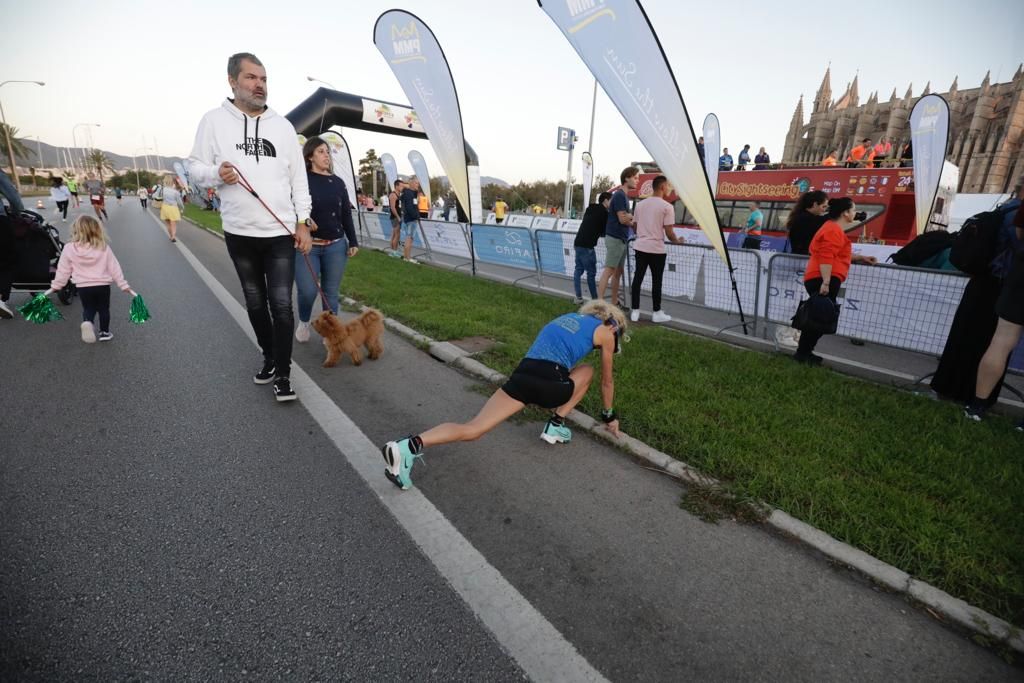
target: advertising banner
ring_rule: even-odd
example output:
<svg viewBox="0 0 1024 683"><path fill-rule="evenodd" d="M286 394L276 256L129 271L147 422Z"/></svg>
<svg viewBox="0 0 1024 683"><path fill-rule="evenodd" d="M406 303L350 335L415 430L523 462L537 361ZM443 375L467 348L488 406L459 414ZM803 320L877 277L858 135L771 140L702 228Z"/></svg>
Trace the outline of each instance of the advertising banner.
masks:
<svg viewBox="0 0 1024 683"><path fill-rule="evenodd" d="M473 239L473 247L478 261L519 269L536 270L536 262L530 229L473 224L471 228Z"/></svg>
<svg viewBox="0 0 1024 683"><path fill-rule="evenodd" d="M363 113L362 120L365 122L424 133L424 129L419 120L418 116L414 110L394 104L389 104L362 98Z"/></svg>
<svg viewBox="0 0 1024 683"><path fill-rule="evenodd" d="M428 221L420 220L421 227L431 251L453 256L471 259L471 254L463 226L459 223L440 221Z"/></svg>
<svg viewBox="0 0 1024 683"><path fill-rule="evenodd" d="M434 34L424 22L413 14L399 10L391 10L379 15L374 28L374 43L388 63L412 105L456 196L468 214L478 220L471 198L463 128L457 93L447 60Z"/></svg>
<svg viewBox="0 0 1024 683"><path fill-rule="evenodd" d="M712 194L717 197L718 189L718 177L719 169L718 156L721 149L721 141L720 124L717 115L710 113L705 119L703 125L703 134L705 146L705 155L704 164Z"/></svg>
<svg viewBox="0 0 1024 683"><path fill-rule="evenodd" d="M379 158L385 172L389 186L389 189L393 189L398 177L397 166L393 156L389 153L383 153Z"/></svg>
<svg viewBox="0 0 1024 683"><path fill-rule="evenodd" d="M408 155L408 158L416 176L419 179L421 188L427 198L428 202L432 202L430 187L430 181L426 163L424 158L420 152L416 150L411 150Z"/></svg>
<svg viewBox="0 0 1024 683"><path fill-rule="evenodd" d="M948 139L949 121L949 106L940 95L930 94L919 99L910 114L910 126L913 154L914 186L917 234L921 234L927 229L942 173Z"/></svg>

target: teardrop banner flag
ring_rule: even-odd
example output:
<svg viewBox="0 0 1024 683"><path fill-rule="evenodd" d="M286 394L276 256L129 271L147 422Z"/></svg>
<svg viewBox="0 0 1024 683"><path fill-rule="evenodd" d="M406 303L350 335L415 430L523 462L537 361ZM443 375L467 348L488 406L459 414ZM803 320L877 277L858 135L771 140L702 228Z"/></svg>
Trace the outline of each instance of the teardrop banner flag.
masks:
<svg viewBox="0 0 1024 683"><path fill-rule="evenodd" d="M342 179L346 185L346 189L352 206L357 206L356 199L356 192L354 178L354 170L349 146L342 135L334 131L323 132L319 137L327 143L331 154L333 174Z"/></svg>
<svg viewBox="0 0 1024 683"><path fill-rule="evenodd" d="M704 165L712 195L717 196L719 166L718 161L718 155L721 148L721 139L719 118L712 112L705 119L703 125L703 134L705 145L705 154Z"/></svg>
<svg viewBox="0 0 1024 683"><path fill-rule="evenodd" d="M913 147L913 167L917 234L921 234L926 230L938 190L948 141L949 119L949 107L945 100L937 94L929 94L918 100L910 115L910 128Z"/></svg>
<svg viewBox="0 0 1024 683"><path fill-rule="evenodd" d="M392 155L388 153L385 153L378 157L384 169L390 187L392 190L398 178L397 165Z"/></svg>
<svg viewBox="0 0 1024 683"><path fill-rule="evenodd" d="M411 150L408 154L408 158L416 176L419 179L421 187L427 198L428 202L432 203L432 199L430 189L430 182L426 163L424 158L421 153L416 150Z"/></svg>
<svg viewBox="0 0 1024 683"><path fill-rule="evenodd" d="M590 152L586 151L581 154L583 168L582 173L583 197L583 208L584 212L591 202L591 196L593 181L593 160Z"/></svg>
<svg viewBox="0 0 1024 683"><path fill-rule="evenodd" d="M605 0L597 1L537 0L542 10L549 16L574 48L668 179L728 268L745 334L747 328L731 262L715 207L710 183L700 158L691 122L673 73L656 34L639 0Z"/></svg>
<svg viewBox="0 0 1024 683"><path fill-rule="evenodd" d="M448 177L449 184L468 217L473 215L463 125L458 97L449 65L442 49L430 28L417 16L401 10L389 10L378 17L374 29L374 43L388 63L416 112L434 151ZM475 275L475 253L470 229L470 251L473 258L472 269Z"/></svg>

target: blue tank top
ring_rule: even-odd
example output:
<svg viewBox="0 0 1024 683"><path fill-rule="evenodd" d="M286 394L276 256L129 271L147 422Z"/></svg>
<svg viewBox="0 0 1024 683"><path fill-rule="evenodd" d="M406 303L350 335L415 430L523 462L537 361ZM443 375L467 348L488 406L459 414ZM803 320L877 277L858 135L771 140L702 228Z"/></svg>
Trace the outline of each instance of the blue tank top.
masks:
<svg viewBox="0 0 1024 683"><path fill-rule="evenodd" d="M526 354L526 358L550 361L561 365L568 370L572 369L577 363L594 349L593 336L595 330L603 323L595 317L571 313L559 317L549 323L542 329Z"/></svg>

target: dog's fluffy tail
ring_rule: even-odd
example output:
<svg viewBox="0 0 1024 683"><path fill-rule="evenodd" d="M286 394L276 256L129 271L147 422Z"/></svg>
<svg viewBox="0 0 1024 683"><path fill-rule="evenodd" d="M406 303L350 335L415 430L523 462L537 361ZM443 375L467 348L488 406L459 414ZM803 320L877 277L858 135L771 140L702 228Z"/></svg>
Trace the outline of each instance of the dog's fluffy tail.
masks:
<svg viewBox="0 0 1024 683"><path fill-rule="evenodd" d="M383 317L380 311L371 308L366 310L360 317L360 319L365 327L369 328L371 325L383 322Z"/></svg>

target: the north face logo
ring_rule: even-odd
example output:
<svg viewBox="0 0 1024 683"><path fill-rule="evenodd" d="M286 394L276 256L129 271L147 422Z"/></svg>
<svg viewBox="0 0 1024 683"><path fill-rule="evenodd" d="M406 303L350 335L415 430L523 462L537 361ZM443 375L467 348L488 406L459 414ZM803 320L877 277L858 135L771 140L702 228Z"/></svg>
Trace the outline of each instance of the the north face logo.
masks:
<svg viewBox="0 0 1024 683"><path fill-rule="evenodd" d="M276 149L270 141L264 138L247 137L244 143L238 143L235 148L242 152L247 156L276 157Z"/></svg>

